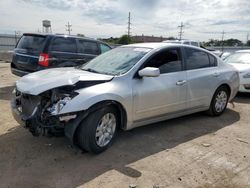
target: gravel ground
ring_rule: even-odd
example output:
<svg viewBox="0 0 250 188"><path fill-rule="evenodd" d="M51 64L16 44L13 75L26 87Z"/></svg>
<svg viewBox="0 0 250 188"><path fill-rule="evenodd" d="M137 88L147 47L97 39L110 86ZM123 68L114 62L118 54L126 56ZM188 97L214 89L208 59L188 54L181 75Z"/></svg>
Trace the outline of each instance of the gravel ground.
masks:
<svg viewBox="0 0 250 188"><path fill-rule="evenodd" d="M186 187L197 187L236 188L250 187L250 108L250 95L244 94L238 95L235 100L235 108L230 104L224 115L214 118L207 116L202 113L192 115L139 128L126 132L120 132L113 146L105 152L99 155L94 155L71 148L65 138L33 137L30 133L15 122L11 114L9 102L14 83L18 78L10 74L9 64L0 62L0 182L0 187L58 187L62 188L77 187L105 187L109 188L114 187L124 188L135 187L141 188Z"/></svg>

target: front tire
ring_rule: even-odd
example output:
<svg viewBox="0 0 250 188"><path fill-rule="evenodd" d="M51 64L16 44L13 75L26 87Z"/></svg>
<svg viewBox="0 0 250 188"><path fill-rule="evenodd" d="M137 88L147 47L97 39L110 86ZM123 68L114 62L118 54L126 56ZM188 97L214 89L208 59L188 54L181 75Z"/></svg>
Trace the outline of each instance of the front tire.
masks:
<svg viewBox="0 0 250 188"><path fill-rule="evenodd" d="M229 98L229 93L228 88L224 86L220 86L215 92L211 102L210 107L208 111L209 115L214 116L220 116L225 110L227 106Z"/></svg>
<svg viewBox="0 0 250 188"><path fill-rule="evenodd" d="M80 126L77 131L77 137L78 145L79 145L81 149L97 154L102 152L106 150L112 143L116 135L116 131L118 126L118 115L116 109L111 106L107 106L90 113L87 118L83 120Z"/></svg>

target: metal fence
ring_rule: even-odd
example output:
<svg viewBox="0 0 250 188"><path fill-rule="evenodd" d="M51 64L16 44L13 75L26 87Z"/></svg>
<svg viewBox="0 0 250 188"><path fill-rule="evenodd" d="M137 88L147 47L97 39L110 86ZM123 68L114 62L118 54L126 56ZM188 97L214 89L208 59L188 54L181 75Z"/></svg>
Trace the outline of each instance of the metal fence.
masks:
<svg viewBox="0 0 250 188"><path fill-rule="evenodd" d="M0 34L0 51L7 51L12 50L14 49L16 44L20 38L22 36L18 35L4 34Z"/></svg>

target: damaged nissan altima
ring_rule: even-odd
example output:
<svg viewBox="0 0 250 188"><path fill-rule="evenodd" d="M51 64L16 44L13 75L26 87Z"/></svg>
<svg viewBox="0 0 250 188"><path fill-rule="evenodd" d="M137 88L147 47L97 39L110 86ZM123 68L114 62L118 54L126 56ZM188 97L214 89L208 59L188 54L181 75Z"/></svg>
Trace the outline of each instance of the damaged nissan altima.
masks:
<svg viewBox="0 0 250 188"><path fill-rule="evenodd" d="M99 153L105 150L112 144L118 129L128 130L140 126L181 116L201 111L205 111L214 116L221 115L225 110L229 101L233 99L239 89L239 76L237 71L230 65L223 62L218 58L206 50L186 45L162 43L145 43L124 46L116 48L97 57L86 64L78 67L49 69L30 74L17 81L11 102L13 115L15 119L35 136L64 134L69 139L71 143L78 146L82 149L95 153Z"/></svg>

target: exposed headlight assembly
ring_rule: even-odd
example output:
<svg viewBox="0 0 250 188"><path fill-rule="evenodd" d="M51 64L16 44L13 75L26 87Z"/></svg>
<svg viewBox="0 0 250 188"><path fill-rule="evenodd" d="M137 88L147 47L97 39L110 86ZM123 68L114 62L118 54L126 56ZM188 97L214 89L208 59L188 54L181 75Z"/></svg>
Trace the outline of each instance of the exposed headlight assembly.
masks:
<svg viewBox="0 0 250 188"><path fill-rule="evenodd" d="M73 91L74 92L70 91L71 92L61 89L59 89L52 90L52 91L50 99L49 106L47 106L46 111L47 111L51 114L49 115L58 115L60 112L68 102L70 102L74 97L78 95L78 93Z"/></svg>
<svg viewBox="0 0 250 188"><path fill-rule="evenodd" d="M59 100L59 101L55 103L50 107L47 108L47 111L49 111L51 115L56 115L60 113L60 112L67 103L72 100L72 98L68 96L67 97L63 97L65 98Z"/></svg>

